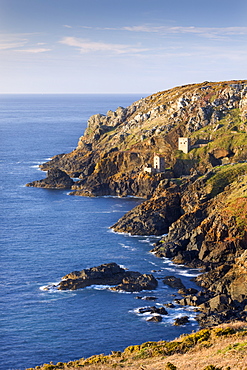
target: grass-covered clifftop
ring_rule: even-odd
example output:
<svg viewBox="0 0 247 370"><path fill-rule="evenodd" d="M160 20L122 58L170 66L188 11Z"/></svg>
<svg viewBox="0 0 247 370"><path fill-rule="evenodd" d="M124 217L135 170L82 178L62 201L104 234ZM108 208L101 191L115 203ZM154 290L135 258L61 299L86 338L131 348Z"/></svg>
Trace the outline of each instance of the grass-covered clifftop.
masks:
<svg viewBox="0 0 247 370"><path fill-rule="evenodd" d="M163 341L157 342L147 342L140 345L132 345L128 347L122 352L116 351L109 355L96 355L86 359L82 359L65 363L60 362L56 364L46 364L27 370L76 370L80 369L97 370L122 369L137 370L186 370L190 369L197 370L246 370L247 366L247 327L245 323L238 322L233 324L219 326L212 329L204 329L192 334L182 336L170 342Z"/></svg>

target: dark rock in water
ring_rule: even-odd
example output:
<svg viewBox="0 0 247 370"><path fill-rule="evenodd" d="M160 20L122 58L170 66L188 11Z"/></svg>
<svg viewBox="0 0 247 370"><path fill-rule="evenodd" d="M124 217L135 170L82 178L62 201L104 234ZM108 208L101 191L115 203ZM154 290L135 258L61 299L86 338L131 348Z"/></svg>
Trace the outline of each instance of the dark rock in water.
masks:
<svg viewBox="0 0 247 370"><path fill-rule="evenodd" d="M174 325L177 326L184 325L188 323L189 322L189 318L188 316L184 316L182 317L176 318L174 322Z"/></svg>
<svg viewBox="0 0 247 370"><path fill-rule="evenodd" d="M153 301L157 300L157 297L147 296L141 297L143 296L137 296L134 298L144 300Z"/></svg>
<svg viewBox="0 0 247 370"><path fill-rule="evenodd" d="M158 284L156 279L151 275L143 274L143 275L138 272L127 271L115 263L109 263L107 264L103 264L99 266L90 268L91 269L85 269L81 271L75 271L63 277L63 280L59 283L58 288L60 290L74 290L83 288L92 285L105 285L116 286L110 289L115 290L121 290L130 292L146 290L151 290L156 288Z"/></svg>
<svg viewBox="0 0 247 370"><path fill-rule="evenodd" d="M164 315L168 315L168 313L164 307L160 307L152 306L153 307L149 307L141 308L137 311L142 314L144 313L148 313Z"/></svg>
<svg viewBox="0 0 247 370"><path fill-rule="evenodd" d="M146 321L151 322L161 322L162 320L162 316L158 315L156 315L152 317L147 319Z"/></svg>
<svg viewBox="0 0 247 370"><path fill-rule="evenodd" d="M53 169L48 170L46 178L41 180L35 181L32 182L27 184L26 186L31 187L52 188L53 189L71 189L71 188L74 183L74 181L63 171L57 168L53 168Z"/></svg>
<svg viewBox="0 0 247 370"><path fill-rule="evenodd" d="M115 287L111 288L111 290L119 291L124 290L122 291L133 292L145 290L152 290L156 288L158 284L157 280L154 278L152 274L141 274L138 272L132 272L128 271L125 277L123 278L121 283L120 283Z"/></svg>
<svg viewBox="0 0 247 370"><path fill-rule="evenodd" d="M181 251L182 247L180 244L172 242L165 242L161 244L159 244L154 248L150 251L153 252L158 257L165 257L170 259L176 256Z"/></svg>
<svg viewBox="0 0 247 370"><path fill-rule="evenodd" d="M178 278L174 276L167 276L163 279L163 283L173 288L178 289L185 289L185 287L180 278Z"/></svg>
<svg viewBox="0 0 247 370"><path fill-rule="evenodd" d="M152 296L147 296L146 298L146 296L141 299L146 300L153 301L157 300L157 298Z"/></svg>
<svg viewBox="0 0 247 370"><path fill-rule="evenodd" d="M168 308L175 308L175 305L172 303L165 303L164 306Z"/></svg>

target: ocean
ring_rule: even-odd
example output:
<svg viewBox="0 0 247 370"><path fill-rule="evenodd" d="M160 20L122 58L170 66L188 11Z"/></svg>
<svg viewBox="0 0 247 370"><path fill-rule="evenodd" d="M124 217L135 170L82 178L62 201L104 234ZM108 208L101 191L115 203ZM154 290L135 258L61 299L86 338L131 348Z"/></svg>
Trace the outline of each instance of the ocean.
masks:
<svg viewBox="0 0 247 370"><path fill-rule="evenodd" d="M140 344L147 341L171 340L183 333L188 333L198 328L193 309L176 306L168 310L169 315L163 317L163 321L159 323L146 322L148 315L138 314L138 308L153 305L155 303L134 298L138 296L153 295L157 297L156 305L172 302L177 295L176 291L163 284L162 276L173 275L180 277L187 287L196 287L190 279L199 273L195 270L190 270L183 266L176 266L166 259L159 259L149 252L156 237L136 237L112 232L109 227L128 211L142 201L135 198L102 197L92 198L69 196L66 190L53 190L25 187L26 183L46 177L45 173L39 170L39 165L54 155L69 152L77 146L78 138L83 134L90 116L97 113L105 114L109 110L116 110L118 106L127 106L143 97L137 94L115 95L0 95L0 110L1 150L0 163L1 179L0 190L1 218L1 281L0 370L24 369L51 362L65 362L102 353L108 354L114 351L122 350L129 345ZM156 291L129 294L113 292L102 286L94 286L75 291L44 291L44 286L57 282L67 273L111 262L115 262L133 271L144 273L153 273L159 280L159 285ZM173 326L174 318L188 314L190 321L186 326L180 327Z"/></svg>

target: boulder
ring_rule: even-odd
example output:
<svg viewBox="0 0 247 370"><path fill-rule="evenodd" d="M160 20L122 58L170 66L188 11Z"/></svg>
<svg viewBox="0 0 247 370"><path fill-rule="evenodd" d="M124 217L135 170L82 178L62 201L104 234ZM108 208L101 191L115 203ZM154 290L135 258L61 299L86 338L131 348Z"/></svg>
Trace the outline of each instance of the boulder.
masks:
<svg viewBox="0 0 247 370"><path fill-rule="evenodd" d="M156 316L152 316L152 317L147 319L146 321L151 322L161 322L162 320L162 316L158 315L154 315Z"/></svg>
<svg viewBox="0 0 247 370"><path fill-rule="evenodd" d="M164 307L160 307L152 306L153 307L149 307L141 308L137 311L142 314L145 313L157 314L164 315L168 315L168 313Z"/></svg>
<svg viewBox="0 0 247 370"><path fill-rule="evenodd" d="M184 316L177 318L174 320L174 324L175 326L179 326L187 324L189 321L189 317L187 316Z"/></svg>
<svg viewBox="0 0 247 370"><path fill-rule="evenodd" d="M174 276L167 276L163 279L163 283L171 287L171 288L180 289L186 289L180 278L178 278Z"/></svg>
<svg viewBox="0 0 247 370"><path fill-rule="evenodd" d="M215 311L220 312L224 311L228 308L229 300L226 294L220 294L210 299L207 303L209 306L210 311Z"/></svg>

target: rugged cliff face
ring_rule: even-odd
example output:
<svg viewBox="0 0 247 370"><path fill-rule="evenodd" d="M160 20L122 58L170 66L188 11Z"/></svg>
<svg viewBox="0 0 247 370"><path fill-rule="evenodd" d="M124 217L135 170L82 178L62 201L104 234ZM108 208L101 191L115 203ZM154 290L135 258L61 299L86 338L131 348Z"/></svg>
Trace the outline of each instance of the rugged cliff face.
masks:
<svg viewBox="0 0 247 370"><path fill-rule="evenodd" d="M74 195L95 196L101 195L136 196L147 198L144 202L129 212L112 227L115 231L143 235L160 235L161 239L152 251L158 256L170 258L176 263L181 263L193 267L200 267L205 273L196 279L202 290L196 297L188 296L179 303L199 306L202 313L199 319L202 325L210 325L233 318L247 319L247 280L246 261L247 237L247 81L228 81L230 82L211 83L207 82L179 87L155 94L136 102L126 108L119 107L115 112L109 110L106 115L96 114L89 119L87 128L84 134L79 140L77 148L70 153L58 155L40 167L49 174L45 180L32 183L28 186L56 187L57 175L62 176L58 183L57 187L68 186ZM154 168L153 160L156 154L165 160L165 168L160 171ZM180 137L188 139L190 143L186 150L178 150L178 142ZM69 177L79 177L78 181L69 181Z"/></svg>
<svg viewBox="0 0 247 370"><path fill-rule="evenodd" d="M45 171L56 167L65 172L71 177L80 178L71 188L79 195L117 195L121 196L132 195L150 198L161 179L188 175L196 171L201 175L215 166L224 163L231 163L247 159L246 141L247 137L247 81L230 81L229 82L213 83L204 82L200 84L188 85L157 93L142 99L125 108L120 107L114 112L109 110L105 115L97 114L89 118L87 130L79 140L77 148L70 153L57 155L50 161L40 167ZM155 152L164 158L166 171L161 178L155 174L143 173L143 168L148 164L153 164L153 159ZM188 154L178 150L178 137L185 137L190 139L190 149Z"/></svg>
<svg viewBox="0 0 247 370"><path fill-rule="evenodd" d="M238 163L218 167L193 182L182 185L181 198L181 207L184 213L170 226L168 234L161 238L153 250L157 256L170 258L175 263L183 264L193 267L199 267L205 272L196 279L197 283L201 286L205 294L202 299L201 293L195 297L190 296L181 300L180 304L189 304L200 307L202 314L198 317L202 325L211 325L233 319L247 319L247 270L246 266L247 234L247 163Z"/></svg>

